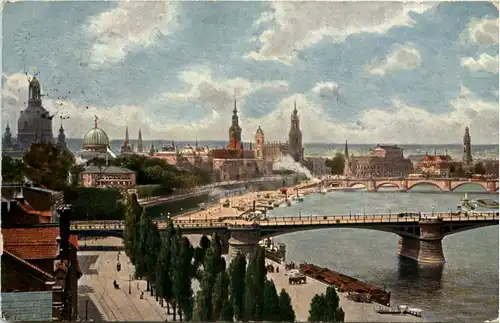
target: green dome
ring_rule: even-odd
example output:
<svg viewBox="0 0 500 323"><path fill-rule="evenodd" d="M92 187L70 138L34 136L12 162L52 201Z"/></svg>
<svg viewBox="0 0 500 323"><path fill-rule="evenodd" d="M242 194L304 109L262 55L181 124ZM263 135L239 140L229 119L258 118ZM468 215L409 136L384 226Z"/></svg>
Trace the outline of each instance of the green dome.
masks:
<svg viewBox="0 0 500 323"><path fill-rule="evenodd" d="M109 144L109 140L107 135L102 129L95 127L88 131L84 138L83 144L84 150L86 146L87 147L97 147L95 146L107 147Z"/></svg>

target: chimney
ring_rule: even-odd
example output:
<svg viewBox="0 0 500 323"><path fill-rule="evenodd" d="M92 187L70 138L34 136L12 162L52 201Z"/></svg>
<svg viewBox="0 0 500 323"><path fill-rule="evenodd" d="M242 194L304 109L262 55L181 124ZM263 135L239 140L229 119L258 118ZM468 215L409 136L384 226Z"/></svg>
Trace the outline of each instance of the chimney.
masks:
<svg viewBox="0 0 500 323"><path fill-rule="evenodd" d="M69 260L69 248L70 226L70 219L72 211L72 204L65 204L58 209L59 219L60 241L60 247L59 260Z"/></svg>

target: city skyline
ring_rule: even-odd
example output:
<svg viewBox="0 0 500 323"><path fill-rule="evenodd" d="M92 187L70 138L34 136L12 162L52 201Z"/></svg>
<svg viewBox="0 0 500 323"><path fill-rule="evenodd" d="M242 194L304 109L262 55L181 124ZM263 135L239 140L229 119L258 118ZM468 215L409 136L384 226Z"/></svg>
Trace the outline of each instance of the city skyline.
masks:
<svg viewBox="0 0 500 323"><path fill-rule="evenodd" d="M9 123L15 135L20 110L26 109L28 84L24 69L30 74L35 66L45 96L43 105L53 113L60 110L53 123L55 134L59 126L59 116L70 116L64 123L68 138L81 138L92 127L94 115L99 116L99 123L113 141L123 138L128 125L131 138L136 138L140 126L144 140L225 140L231 120L234 93L236 95L243 142L251 141L260 124L268 140L286 141L294 101L296 101L305 142L343 142L347 139L350 143L461 144L465 125L470 127L473 145L498 143L498 10L491 3L333 3L233 2L229 3L181 2L88 3L76 2L17 2L5 4L3 22L2 127ZM32 10L37 16L27 15Z"/></svg>

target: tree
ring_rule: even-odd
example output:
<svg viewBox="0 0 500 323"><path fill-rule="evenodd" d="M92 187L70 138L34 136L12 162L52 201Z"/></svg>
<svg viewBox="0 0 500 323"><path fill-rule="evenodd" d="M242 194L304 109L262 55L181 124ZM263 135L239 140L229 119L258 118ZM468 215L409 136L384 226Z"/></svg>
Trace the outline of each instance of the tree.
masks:
<svg viewBox="0 0 500 323"><path fill-rule="evenodd" d="M265 264L265 255L264 248L259 247L255 249L250 258L249 263L245 277L244 313L245 320L260 321L261 319L263 304L263 287L266 279L267 271Z"/></svg>
<svg viewBox="0 0 500 323"><path fill-rule="evenodd" d="M147 261L148 249L147 251L148 243L147 241L149 232L149 217L144 209L141 214L139 223L136 230L136 238L134 242L134 258L135 274L136 278L147 278L148 260Z"/></svg>
<svg viewBox="0 0 500 323"><path fill-rule="evenodd" d="M156 278L156 282L157 294L160 298L165 300L167 304L167 313L170 314L170 305L173 300L172 283L172 278L171 274L172 270L172 260L171 249L173 236L175 232L173 222L169 219L167 223L167 228L165 233L162 238L162 246L158 260L156 269L157 273Z"/></svg>
<svg viewBox="0 0 500 323"><path fill-rule="evenodd" d="M234 318L234 312L233 307L229 299L226 299L222 307L221 316L220 320L224 322L233 322Z"/></svg>
<svg viewBox="0 0 500 323"><path fill-rule="evenodd" d="M222 310L224 304L228 299L228 294L229 278L227 272L224 270L217 274L214 288L212 298L212 320L217 321L220 319Z"/></svg>
<svg viewBox="0 0 500 323"><path fill-rule="evenodd" d="M229 287L230 299L236 320L238 321L242 320L243 316L243 302L245 290L246 259L242 253L238 252L235 258L231 262L229 268L230 283Z"/></svg>
<svg viewBox="0 0 500 323"><path fill-rule="evenodd" d="M282 289L279 296L279 310L280 318L279 320L283 322L294 322L295 320L295 313L292 306L291 301L291 299L289 295L285 290L286 289Z"/></svg>
<svg viewBox="0 0 500 323"><path fill-rule="evenodd" d="M311 301L308 321L311 322L329 321L330 322L344 322L345 315L342 309L339 305L339 298L335 290L335 288L330 286L326 289L326 294L315 295Z"/></svg>
<svg viewBox="0 0 500 323"><path fill-rule="evenodd" d="M316 294L312 299L310 305L309 313L308 322L320 322L325 321L325 313L324 313L326 306L325 307L325 302L324 295L322 294L320 295Z"/></svg>
<svg viewBox="0 0 500 323"><path fill-rule="evenodd" d="M68 185L68 176L75 163L75 159L71 152L59 149L53 144L44 142L32 144L23 157L24 168L26 176L35 183L49 188L53 190L62 190Z"/></svg>
<svg viewBox="0 0 500 323"><path fill-rule="evenodd" d="M484 175L486 173L486 169L485 165L481 162L479 162L474 165L474 174Z"/></svg>
<svg viewBox="0 0 500 323"><path fill-rule="evenodd" d="M343 174L344 170L345 162L346 159L344 155L340 153L336 153L334 157L331 159L327 159L326 164L326 166L331 168L331 173L340 175Z"/></svg>
<svg viewBox="0 0 500 323"><path fill-rule="evenodd" d="M161 245L161 240L160 233L157 226L148 217L148 221L146 241L145 265L147 281L151 288L151 296L153 296L153 287L156 283L156 266L158 259L158 255L160 251Z"/></svg>
<svg viewBox="0 0 500 323"><path fill-rule="evenodd" d="M6 155L2 155L2 168L1 172L2 174L2 183L24 183L24 165L22 160L16 159Z"/></svg>
<svg viewBox="0 0 500 323"><path fill-rule="evenodd" d="M141 208L137 201L137 198L135 194L127 195L125 206L125 216L124 241L124 245L125 251L127 255L131 260L131 261L135 266L135 254L135 247L137 235L137 229L138 225L141 215Z"/></svg>
<svg viewBox="0 0 500 323"><path fill-rule="evenodd" d="M196 268L200 268L198 267L203 263L207 249L210 247L210 243L211 243L209 239L206 235L203 235L200 240L199 247L196 247L194 257L194 264Z"/></svg>
<svg viewBox="0 0 500 323"><path fill-rule="evenodd" d="M174 297L179 308L180 320L183 321L183 313L186 320L191 320L193 313L193 292L191 287L192 269L193 249L188 239L182 236L178 227L174 236L175 240L180 240L178 252L176 253L177 257L174 268L172 278L173 283L172 288Z"/></svg>
<svg viewBox="0 0 500 323"><path fill-rule="evenodd" d="M326 289L325 300L325 307L326 305L325 314L326 320L333 322L344 322L344 313L342 309L339 305L339 298L336 292L334 287L330 286Z"/></svg>
<svg viewBox="0 0 500 323"><path fill-rule="evenodd" d="M276 288L272 280L266 280L263 290L263 298L262 321L280 321L280 314L279 300Z"/></svg>

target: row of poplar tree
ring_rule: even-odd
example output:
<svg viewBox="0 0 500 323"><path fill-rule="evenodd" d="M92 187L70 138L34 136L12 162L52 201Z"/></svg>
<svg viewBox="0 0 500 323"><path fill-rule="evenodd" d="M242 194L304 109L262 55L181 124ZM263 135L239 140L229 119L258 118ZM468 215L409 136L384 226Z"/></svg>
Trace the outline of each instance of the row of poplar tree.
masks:
<svg viewBox="0 0 500 323"><path fill-rule="evenodd" d="M162 303L166 302L168 314L172 306L174 322L179 317L180 321L222 321L226 322L239 321L268 321L295 322L295 316L290 297L283 288L279 294L272 280L267 279L267 270L265 262L265 252L263 248L257 248L247 261L245 256L239 252L232 260L227 269L226 263L222 255L222 247L220 239L217 235L213 235L211 240L203 236L198 247L193 247L188 239L182 236L180 230L169 220L165 231L162 234L133 197L128 195L125 218L124 244L126 253L135 267L135 277L147 280L147 289ZM324 321L343 322L344 314L338 305L339 299L333 288L328 288L325 295L316 295L311 302L310 321ZM200 290L194 295L192 284L193 279L200 281Z"/></svg>

